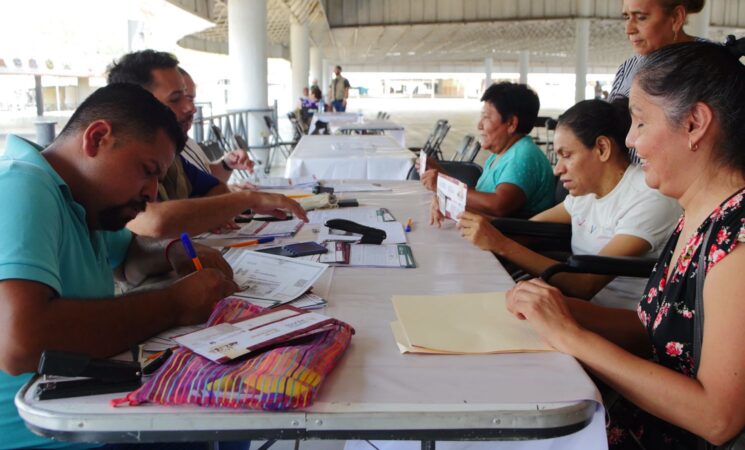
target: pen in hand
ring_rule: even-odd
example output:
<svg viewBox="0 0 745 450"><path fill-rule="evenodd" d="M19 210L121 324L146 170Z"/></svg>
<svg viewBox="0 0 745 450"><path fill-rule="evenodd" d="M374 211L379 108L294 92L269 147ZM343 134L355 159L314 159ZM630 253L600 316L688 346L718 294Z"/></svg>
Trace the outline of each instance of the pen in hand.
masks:
<svg viewBox="0 0 745 450"><path fill-rule="evenodd" d="M203 269L201 262L194 249L191 241L187 233L182 233L180 237L183 245L187 254L191 259L197 271L199 271Z"/></svg>

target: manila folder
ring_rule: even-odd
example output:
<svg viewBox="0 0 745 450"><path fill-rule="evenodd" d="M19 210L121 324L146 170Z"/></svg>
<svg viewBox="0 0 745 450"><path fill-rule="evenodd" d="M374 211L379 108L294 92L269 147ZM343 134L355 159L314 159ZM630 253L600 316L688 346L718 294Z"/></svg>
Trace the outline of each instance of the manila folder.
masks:
<svg viewBox="0 0 745 450"><path fill-rule="evenodd" d="M392 301L398 320L399 347L409 347L408 351L417 352L417 348L424 353L473 354L513 352L553 351L553 349L543 342L526 321L519 320L506 309L504 292L440 295L434 296L393 296Z"/></svg>

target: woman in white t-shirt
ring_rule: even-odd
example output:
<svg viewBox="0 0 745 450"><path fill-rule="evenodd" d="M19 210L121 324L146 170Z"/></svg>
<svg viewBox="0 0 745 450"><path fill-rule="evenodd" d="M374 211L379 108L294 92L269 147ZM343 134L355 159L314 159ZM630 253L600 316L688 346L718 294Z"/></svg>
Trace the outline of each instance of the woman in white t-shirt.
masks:
<svg viewBox="0 0 745 450"><path fill-rule="evenodd" d="M646 186L642 170L631 163L624 142L630 123L626 99L610 104L600 100L588 100L577 103L559 118L554 138L554 145L559 158L554 172L569 193L564 202L535 216L530 220L572 224L572 247L573 254L595 254L609 256L635 256L656 257L669 236L681 212L677 202ZM558 274L550 281L567 295L588 299L604 306L633 309L641 297L646 280L586 274ZM462 215L459 226L464 237L483 249L489 250L535 276L558 262L535 252L506 237L492 226L487 218L467 211Z"/></svg>

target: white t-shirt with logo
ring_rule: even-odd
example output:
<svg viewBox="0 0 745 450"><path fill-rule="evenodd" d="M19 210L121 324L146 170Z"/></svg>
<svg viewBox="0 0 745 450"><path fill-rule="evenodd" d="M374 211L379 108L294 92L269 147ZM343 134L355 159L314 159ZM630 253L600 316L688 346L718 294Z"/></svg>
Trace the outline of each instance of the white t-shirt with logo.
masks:
<svg viewBox="0 0 745 450"><path fill-rule="evenodd" d="M611 192L600 199L594 194L575 197L570 195L565 198L564 205L572 220L572 235L571 246L573 254L585 254L596 255L616 235L630 235L646 240L651 246L649 252L642 256L656 258L668 239L682 211L678 203L646 185L642 168L632 164L627 169L620 181ZM618 277L595 295L591 302L604 306L628 309L635 309L642 296L647 280L642 278Z"/></svg>

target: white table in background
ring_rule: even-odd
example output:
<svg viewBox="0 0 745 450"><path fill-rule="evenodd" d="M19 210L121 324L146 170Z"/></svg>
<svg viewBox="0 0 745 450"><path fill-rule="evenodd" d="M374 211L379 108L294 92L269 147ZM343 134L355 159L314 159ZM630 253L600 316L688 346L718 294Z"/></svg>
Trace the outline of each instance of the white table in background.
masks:
<svg viewBox="0 0 745 450"><path fill-rule="evenodd" d="M309 134L315 132L316 122L320 121L328 123L330 132L332 127L337 127L342 124L355 122L358 120L359 114L355 112L316 112L313 116L309 128Z"/></svg>
<svg viewBox="0 0 745 450"><path fill-rule="evenodd" d="M395 294L438 294L505 290L514 284L492 255L464 242L450 221L443 230L426 225L431 195L415 182L387 182L393 192L355 194L362 206L386 207L401 223L413 218L413 231L407 235L418 267L414 269L330 268L313 288L315 292L330 301L324 313L348 322L357 331L347 352L326 381L315 403L305 410L278 413L204 408L192 406L168 407L153 405L113 408L108 402L122 394L101 395L39 402L32 395L34 384L20 391L15 400L21 416L33 431L62 440L121 442L197 440L202 441L246 439L406 439L410 440L533 439L562 436L549 441L551 449L606 449L604 414L598 390L575 359L561 353L541 353L459 356L399 354L389 325L396 317L389 297ZM305 226L297 236L298 241L314 238L313 226ZM525 443L501 442L496 448L524 447ZM548 448L544 439L539 448Z"/></svg>
<svg viewBox="0 0 745 450"><path fill-rule="evenodd" d="M403 126L394 122L387 120L374 120L366 120L361 123L356 122L350 123L344 123L334 130L342 134L353 134L357 133L362 134L384 134L389 136L398 142L402 147L406 147L405 140L405 130Z"/></svg>
<svg viewBox="0 0 745 450"><path fill-rule="evenodd" d="M290 178L313 176L319 179L357 179L404 180L415 161L415 155L388 136L382 135L305 135L298 143L286 163L285 177Z"/></svg>

